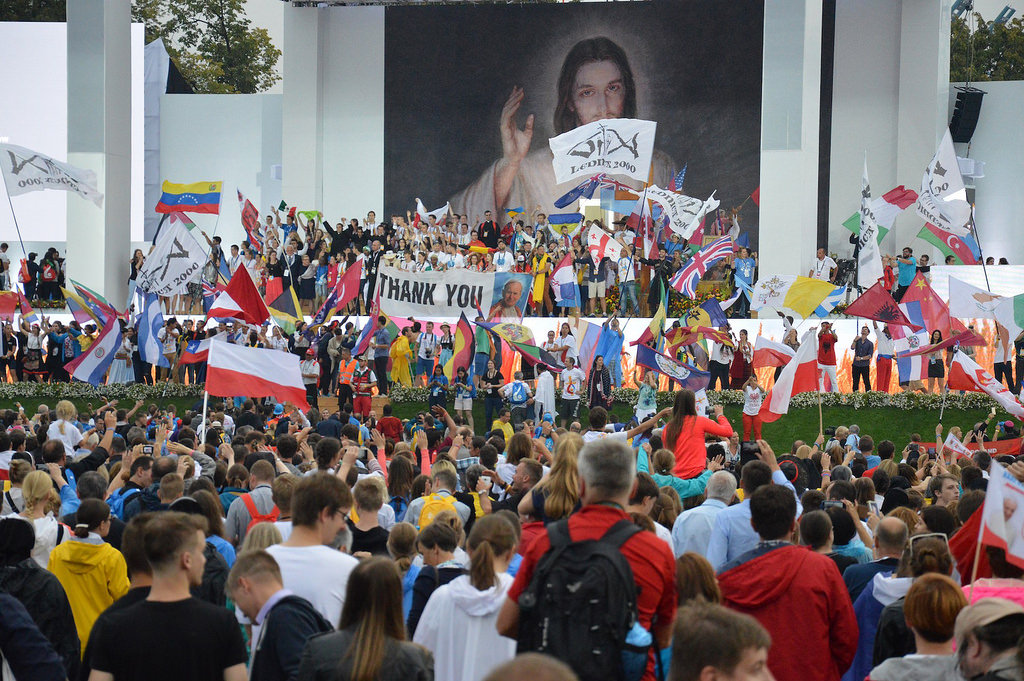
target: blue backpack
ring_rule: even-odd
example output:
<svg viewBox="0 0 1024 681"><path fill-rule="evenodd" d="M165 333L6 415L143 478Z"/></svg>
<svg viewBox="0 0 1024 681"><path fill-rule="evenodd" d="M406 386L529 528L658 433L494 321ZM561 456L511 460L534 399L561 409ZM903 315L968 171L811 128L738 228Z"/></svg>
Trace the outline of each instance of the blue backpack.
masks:
<svg viewBox="0 0 1024 681"><path fill-rule="evenodd" d="M107 502L111 513L121 520L124 521L124 508L125 502L129 500L132 496L141 492L140 488L131 488L127 489L121 488L108 497Z"/></svg>
<svg viewBox="0 0 1024 681"><path fill-rule="evenodd" d="M516 406L521 406L526 404L529 398L529 396L526 384L521 381L515 381L512 385L510 400L511 403Z"/></svg>

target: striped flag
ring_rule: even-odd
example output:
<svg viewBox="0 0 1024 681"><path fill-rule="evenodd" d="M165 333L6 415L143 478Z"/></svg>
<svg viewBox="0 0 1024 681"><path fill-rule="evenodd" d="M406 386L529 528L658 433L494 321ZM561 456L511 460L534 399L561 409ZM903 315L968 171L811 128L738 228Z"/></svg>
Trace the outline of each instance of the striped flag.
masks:
<svg viewBox="0 0 1024 681"><path fill-rule="evenodd" d="M140 292L142 299L142 310L137 322L138 350L143 361L152 364L163 367L169 367L169 362L163 354L163 347L158 337L158 333L164 324L159 297L155 294Z"/></svg>
<svg viewBox="0 0 1024 681"><path fill-rule="evenodd" d="M60 287L65 299L65 303L73 317L79 324L94 323L103 326L89 305L79 294L73 287L71 289Z"/></svg>
<svg viewBox="0 0 1024 681"><path fill-rule="evenodd" d="M753 368L766 367L785 367L795 356L795 351L790 347L782 343L770 340L762 336L758 336L755 341L753 353L752 364Z"/></svg>
<svg viewBox="0 0 1024 681"><path fill-rule="evenodd" d="M670 191L681 193L686 173L688 164L684 164L684 167L671 179L667 188Z"/></svg>
<svg viewBox="0 0 1024 681"><path fill-rule="evenodd" d="M794 395L818 390L817 345L817 338L813 329L806 332L796 353L792 360L786 364L773 387L763 402L759 415L764 422L773 422L788 413L790 402Z"/></svg>
<svg viewBox="0 0 1024 681"><path fill-rule="evenodd" d="M697 391L708 387L710 380L710 373L701 371L694 366L659 353L647 346L642 345L637 347L636 360L637 365L646 367L671 378L680 383L682 388Z"/></svg>
<svg viewBox="0 0 1024 681"><path fill-rule="evenodd" d="M473 360L475 347L473 330L467 317L462 313L453 333L453 355L444 366L444 373L448 379L452 381L458 367L466 367L470 378L474 372L474 365Z"/></svg>
<svg viewBox="0 0 1024 681"><path fill-rule="evenodd" d="M210 344L207 365L206 388L209 393L221 397L232 397L240 394L249 397L272 397L282 402L289 402L305 410L309 410L300 367L300 358L293 353L261 348L250 348L218 341Z"/></svg>
<svg viewBox="0 0 1024 681"><path fill-rule="evenodd" d="M700 249L691 259L670 281L671 286L688 297L695 297L698 283L710 267L722 259L732 254L732 238L725 236L711 242Z"/></svg>
<svg viewBox="0 0 1024 681"><path fill-rule="evenodd" d="M112 316L97 338L89 347L87 351L65 364L65 368L74 379L89 383L95 386L103 382L105 373L113 361L115 353L122 345L122 336L119 321L116 316Z"/></svg>
<svg viewBox="0 0 1024 681"><path fill-rule="evenodd" d="M971 248L966 241L969 236L961 236L945 230L931 223L926 223L917 236L921 239L930 243L935 246L946 256L954 256L961 264L972 265L980 264Z"/></svg>
<svg viewBox="0 0 1024 681"><path fill-rule="evenodd" d="M847 287L843 285L835 287L833 291L829 293L814 311L814 316L821 318L827 317L833 310L843 299L847 291Z"/></svg>
<svg viewBox="0 0 1024 681"><path fill-rule="evenodd" d="M105 326L109 318L114 318L118 317L118 312L115 307L106 300L103 296L74 280L68 280L88 307L92 314L97 320L100 326Z"/></svg>
<svg viewBox="0 0 1024 681"><path fill-rule="evenodd" d="M551 277L551 284L554 294L555 304L561 307L580 307L580 293L578 283L573 265L573 256L567 253L553 271Z"/></svg>

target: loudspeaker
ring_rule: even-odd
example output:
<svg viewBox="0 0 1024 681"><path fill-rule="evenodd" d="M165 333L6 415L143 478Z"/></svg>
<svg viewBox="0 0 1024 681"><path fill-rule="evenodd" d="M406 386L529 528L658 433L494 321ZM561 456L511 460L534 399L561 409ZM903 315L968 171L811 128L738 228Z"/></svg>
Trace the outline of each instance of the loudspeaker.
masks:
<svg viewBox="0 0 1024 681"><path fill-rule="evenodd" d="M953 143L970 143L979 119L982 102L985 92L977 89L972 88L968 90L964 89L957 92L956 101L949 127Z"/></svg>

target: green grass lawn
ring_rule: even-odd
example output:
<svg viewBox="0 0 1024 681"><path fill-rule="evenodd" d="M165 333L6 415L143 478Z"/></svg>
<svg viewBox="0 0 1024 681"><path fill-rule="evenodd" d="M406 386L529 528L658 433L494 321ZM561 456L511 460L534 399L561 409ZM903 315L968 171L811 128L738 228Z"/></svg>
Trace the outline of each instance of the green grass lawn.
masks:
<svg viewBox="0 0 1024 681"><path fill-rule="evenodd" d="M847 407L824 407L822 411L824 426L859 424L861 435L871 435L877 441L890 438L900 450L914 432L920 434L925 442L932 441L939 414L937 410L924 409L902 410L891 408L874 408L854 409ZM819 430L818 408L794 409L777 421L763 425L763 436L779 454L788 450L796 439L813 442ZM987 417L985 409L967 410L946 408L942 424L945 430L958 425L965 430ZM401 419L413 418L418 412L427 410L426 403L402 403L394 405L394 414ZM174 404L180 415L193 406L194 400L176 398L162 401L148 401L143 409L154 403L164 407ZM741 409L737 406L727 406L724 414L742 435L742 422ZM632 418L632 410L628 405L618 404L611 410L614 421L625 422ZM477 432L482 433L485 427L483 401L478 399L474 406L474 419ZM46 402L53 408L56 400L30 399L20 400L29 415L34 414L39 403ZM105 403L101 397L91 400L74 400L79 410L84 410L88 401L95 408ZM133 403L125 399L118 406L130 409ZM1004 420L1011 417L1005 413L997 413L997 418ZM580 414L581 423L586 423L586 408Z"/></svg>

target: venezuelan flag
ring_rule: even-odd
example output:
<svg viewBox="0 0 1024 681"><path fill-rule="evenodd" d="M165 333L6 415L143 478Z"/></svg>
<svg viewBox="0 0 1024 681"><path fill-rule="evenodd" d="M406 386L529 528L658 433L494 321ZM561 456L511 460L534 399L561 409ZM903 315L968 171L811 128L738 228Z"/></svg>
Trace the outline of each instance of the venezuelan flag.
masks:
<svg viewBox="0 0 1024 681"><path fill-rule="evenodd" d="M99 324L98 319L89 305L76 291L61 287L65 300L65 304L75 320L81 324L94 323Z"/></svg>
<svg viewBox="0 0 1024 681"><path fill-rule="evenodd" d="M469 321L463 312L454 330L453 339L453 355L443 367L446 377L451 381L458 367L466 367L471 377L473 373L473 362L475 347L474 333Z"/></svg>
<svg viewBox="0 0 1024 681"><path fill-rule="evenodd" d="M164 181L162 185L162 195L155 209L156 213L190 212L212 214L219 214L221 196L222 182L202 182L187 184L181 184Z"/></svg>

